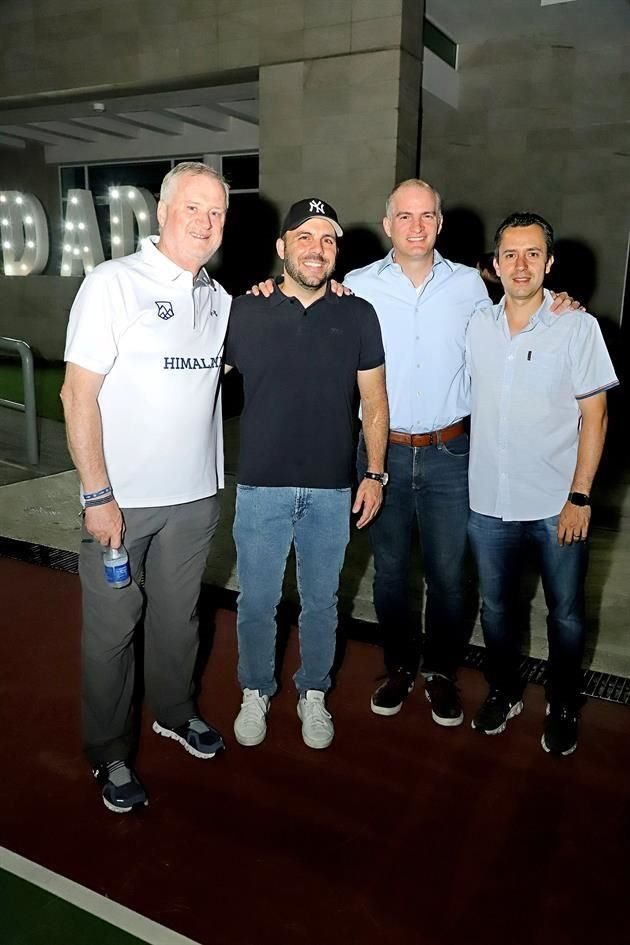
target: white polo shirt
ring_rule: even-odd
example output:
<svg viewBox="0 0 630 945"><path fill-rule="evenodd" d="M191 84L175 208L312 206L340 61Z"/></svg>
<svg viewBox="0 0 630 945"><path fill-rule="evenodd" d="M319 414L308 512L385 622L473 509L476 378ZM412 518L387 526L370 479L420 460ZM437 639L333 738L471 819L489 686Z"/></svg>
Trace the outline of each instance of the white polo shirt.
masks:
<svg viewBox="0 0 630 945"><path fill-rule="evenodd" d="M104 457L115 498L122 508L151 507L185 503L214 495L223 485L223 447L220 380L231 296L202 269L193 283L193 274L180 268L155 247L156 236L143 240L138 253L99 265L82 283L71 310L64 359L105 377L97 400L102 415Z"/></svg>
<svg viewBox="0 0 630 945"><path fill-rule="evenodd" d="M469 477L470 507L475 512L509 521L529 521L557 516L566 501L576 467L580 419L579 400L616 386L618 382L596 319L584 312L571 311L559 316L549 310L554 300L546 289L543 303L522 331L511 336L503 303L476 312L470 322L466 342L466 365L471 381L472 407Z"/></svg>

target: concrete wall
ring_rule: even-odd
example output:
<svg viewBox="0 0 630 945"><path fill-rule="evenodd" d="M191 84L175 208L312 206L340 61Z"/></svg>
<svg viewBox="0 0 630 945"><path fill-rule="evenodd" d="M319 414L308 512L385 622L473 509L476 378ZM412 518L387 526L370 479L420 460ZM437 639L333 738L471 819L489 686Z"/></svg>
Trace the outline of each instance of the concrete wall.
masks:
<svg viewBox="0 0 630 945"><path fill-rule="evenodd" d="M68 313L81 282L80 278L42 275L23 278L17 277L0 277L0 335L24 340L32 346L35 356L50 360L63 360Z"/></svg>
<svg viewBox="0 0 630 945"><path fill-rule="evenodd" d="M0 3L0 34L3 38L0 50L0 98L83 91L88 92L140 89L155 85L174 88L197 83L224 71L256 67L258 63L258 18L264 0L98 0L22 0Z"/></svg>
<svg viewBox="0 0 630 945"><path fill-rule="evenodd" d="M465 222L467 209L482 222L488 250L498 222L511 211L526 208L540 212L550 220L567 253L580 263L572 286L595 313L619 320L630 219L630 126L627 121L630 86L630 46L622 30L618 35L592 35L569 47L553 37L532 36L460 46L459 107L456 111L429 96L425 102L421 173L443 192L447 207L459 209L454 221Z"/></svg>
<svg viewBox="0 0 630 945"><path fill-rule="evenodd" d="M24 0L19 4L0 4L0 94L0 111L8 106L68 100L69 93L99 96L226 82L259 70L261 193L281 213L296 199L317 193L336 205L345 226L379 223L385 198L397 179L414 175L417 161L417 117L421 100L422 56L423 0L232 0L137 0L122 3L97 0L65 0L61 15L58 0ZM61 317L65 326L68 291L66 280L50 280L45 286L51 297L46 326L22 312L38 313L44 293L37 277L27 277L21 286L5 288L6 277L0 277L0 333L16 333L16 325L23 327L22 335L42 352L58 350L59 326L50 332L51 320ZM24 171L23 152L0 148L0 186L35 191L47 208L58 205L56 170L40 164Z"/></svg>
<svg viewBox="0 0 630 945"><path fill-rule="evenodd" d="M406 0L313 0L307 3L287 2L280 5L287 15L278 21L260 20L260 114L261 192L283 210L302 196L320 195L335 205L345 225L375 223L381 219L384 200L398 177L414 173L417 157L417 117L420 100L423 3Z"/></svg>

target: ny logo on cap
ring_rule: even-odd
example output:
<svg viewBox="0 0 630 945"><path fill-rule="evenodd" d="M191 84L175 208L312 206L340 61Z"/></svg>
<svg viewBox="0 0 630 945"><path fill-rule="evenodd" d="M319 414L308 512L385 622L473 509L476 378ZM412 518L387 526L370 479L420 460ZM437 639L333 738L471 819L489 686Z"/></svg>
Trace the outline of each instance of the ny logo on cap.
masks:
<svg viewBox="0 0 630 945"><path fill-rule="evenodd" d="M318 213L325 214L325 211L323 201L311 200L309 203L309 212L314 213Z"/></svg>

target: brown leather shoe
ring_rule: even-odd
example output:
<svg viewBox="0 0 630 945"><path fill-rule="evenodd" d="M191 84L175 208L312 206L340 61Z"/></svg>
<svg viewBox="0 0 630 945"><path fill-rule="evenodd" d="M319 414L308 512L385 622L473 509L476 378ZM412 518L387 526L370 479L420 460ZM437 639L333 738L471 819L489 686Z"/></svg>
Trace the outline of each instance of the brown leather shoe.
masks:
<svg viewBox="0 0 630 945"><path fill-rule="evenodd" d="M432 718L437 724L448 727L458 726L463 722L464 716L459 697L457 688L453 680L439 675L432 675L425 678L425 696L431 704Z"/></svg>
<svg viewBox="0 0 630 945"><path fill-rule="evenodd" d="M392 716L400 712L404 701L414 687L415 682L414 675L402 668L398 668L390 673L387 679L376 689L371 698L371 709L373 713L383 716Z"/></svg>

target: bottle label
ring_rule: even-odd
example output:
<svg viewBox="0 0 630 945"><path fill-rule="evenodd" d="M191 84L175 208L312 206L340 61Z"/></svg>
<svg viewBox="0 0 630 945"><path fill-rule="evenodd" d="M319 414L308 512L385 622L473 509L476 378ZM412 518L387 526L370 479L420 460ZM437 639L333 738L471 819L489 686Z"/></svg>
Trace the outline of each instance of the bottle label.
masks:
<svg viewBox="0 0 630 945"><path fill-rule="evenodd" d="M106 564L105 567L106 578L109 583L116 583L128 581L130 576L128 562L117 564Z"/></svg>

